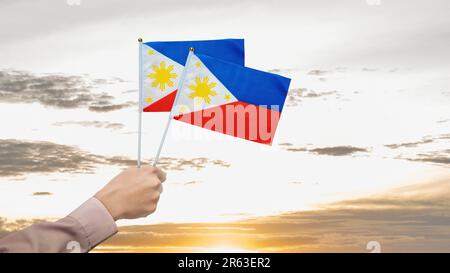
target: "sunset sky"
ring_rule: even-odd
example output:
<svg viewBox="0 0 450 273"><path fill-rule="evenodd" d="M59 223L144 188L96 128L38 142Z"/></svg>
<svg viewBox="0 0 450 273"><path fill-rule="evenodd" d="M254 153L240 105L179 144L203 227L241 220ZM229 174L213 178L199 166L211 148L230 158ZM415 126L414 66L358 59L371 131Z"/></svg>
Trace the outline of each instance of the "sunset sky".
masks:
<svg viewBox="0 0 450 273"><path fill-rule="evenodd" d="M369 241L378 241L385 252L450 251L450 2L446 0L424 1L415 0L283 1L205 1L137 1L75 0L0 0L0 217L0 235L44 219L52 220L66 215L103 186L123 168L136 164L137 138L138 36L146 41L245 38L246 66L292 78L291 86L272 147L222 135L177 121L173 121L162 154L161 166L169 173L157 212L143 219L118 222L121 232L98 247L96 251L180 252L239 251L275 252L332 251L368 252L366 246ZM147 164L154 157L168 113L143 113L143 154Z"/></svg>

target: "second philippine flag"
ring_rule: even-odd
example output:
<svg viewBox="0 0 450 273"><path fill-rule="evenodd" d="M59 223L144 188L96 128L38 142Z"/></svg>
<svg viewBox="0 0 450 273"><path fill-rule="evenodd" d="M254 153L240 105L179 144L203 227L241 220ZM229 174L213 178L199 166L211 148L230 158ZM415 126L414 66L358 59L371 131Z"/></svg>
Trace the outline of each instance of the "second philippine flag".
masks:
<svg viewBox="0 0 450 273"><path fill-rule="evenodd" d="M253 69L201 54L191 54L185 73L186 77L179 92L173 115L175 119L218 132L229 135L264 144L271 145L285 101L290 83L290 79L274 74Z"/></svg>
<svg viewBox="0 0 450 273"><path fill-rule="evenodd" d="M180 77L183 71L187 56L188 56L189 48L194 47L196 52L219 58L237 64L244 65L244 39L223 39L221 40L178 41L147 42L142 44L141 56L142 60L142 71L143 76L142 83L142 111L147 112L170 112L173 104Z"/></svg>

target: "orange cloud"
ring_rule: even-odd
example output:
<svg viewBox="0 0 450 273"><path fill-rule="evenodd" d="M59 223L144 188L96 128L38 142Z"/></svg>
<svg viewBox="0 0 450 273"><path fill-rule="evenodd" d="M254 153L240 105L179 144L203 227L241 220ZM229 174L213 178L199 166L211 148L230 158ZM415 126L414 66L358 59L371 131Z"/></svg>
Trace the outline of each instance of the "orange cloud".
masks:
<svg viewBox="0 0 450 273"><path fill-rule="evenodd" d="M311 211L301 211L266 217L261 217L229 223L178 223L121 227L118 234L102 244L96 251L140 252L201 252L214 251L220 248L259 252L369 252L366 248L368 241L379 241L384 252L450 252L450 202L448 198L450 191L450 181L439 181L432 183L403 187L392 191L388 194L339 202Z"/></svg>

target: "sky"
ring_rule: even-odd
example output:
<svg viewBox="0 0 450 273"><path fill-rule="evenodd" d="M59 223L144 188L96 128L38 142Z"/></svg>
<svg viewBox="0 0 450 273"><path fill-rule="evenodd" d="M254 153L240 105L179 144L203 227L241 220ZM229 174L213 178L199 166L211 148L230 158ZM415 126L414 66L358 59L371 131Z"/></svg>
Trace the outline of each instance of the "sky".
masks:
<svg viewBox="0 0 450 273"><path fill-rule="evenodd" d="M123 168L137 163L138 36L146 41L245 38L246 66L292 78L291 86L272 147L226 136L176 121L172 123L162 154L161 167L167 171L168 179L156 213L146 218L119 222L120 232L98 247L96 251L168 252L175 251L229 251L284 252L325 251L368 252L366 244L376 240L386 252L450 251L450 206L447 200L450 192L450 50L450 2L443 0L428 2L415 0L283 1L155 1L57 0L17 1L1 0L0 5L0 230L0 235L42 220L52 220L64 216L94 194ZM155 156L168 113L143 113L143 154L146 164Z"/></svg>

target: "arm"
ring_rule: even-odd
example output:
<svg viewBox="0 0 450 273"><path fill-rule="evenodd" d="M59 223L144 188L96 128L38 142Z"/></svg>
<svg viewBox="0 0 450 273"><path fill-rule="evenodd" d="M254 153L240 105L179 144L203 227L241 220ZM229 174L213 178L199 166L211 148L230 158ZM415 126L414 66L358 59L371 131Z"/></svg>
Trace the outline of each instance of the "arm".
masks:
<svg viewBox="0 0 450 273"><path fill-rule="evenodd" d="M146 216L154 212L162 189L161 183L166 179L166 174L157 168L147 166L140 168L130 168L124 171L114 178L99 192L66 217L52 223L43 223L35 224L23 230L12 233L0 239L0 252L70 252L73 247L80 247L80 252L87 252L117 232L116 219L132 219Z"/></svg>
<svg viewBox="0 0 450 273"><path fill-rule="evenodd" d="M77 209L67 216L53 223L43 223L35 224L23 230L11 233L0 240L0 252L70 252L72 245L79 246L81 252L86 252L94 247L117 232L117 227L112 217L100 201L93 197L85 202Z"/></svg>

